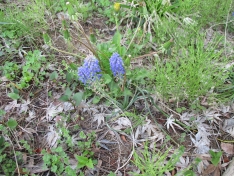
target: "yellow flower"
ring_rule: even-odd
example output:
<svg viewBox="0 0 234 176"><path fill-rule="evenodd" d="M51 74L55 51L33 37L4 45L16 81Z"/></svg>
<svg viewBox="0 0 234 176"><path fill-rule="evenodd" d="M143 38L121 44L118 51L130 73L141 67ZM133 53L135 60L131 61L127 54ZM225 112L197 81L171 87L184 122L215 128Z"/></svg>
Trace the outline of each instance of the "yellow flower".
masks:
<svg viewBox="0 0 234 176"><path fill-rule="evenodd" d="M120 3L114 3L114 9L117 13L119 11L120 7Z"/></svg>

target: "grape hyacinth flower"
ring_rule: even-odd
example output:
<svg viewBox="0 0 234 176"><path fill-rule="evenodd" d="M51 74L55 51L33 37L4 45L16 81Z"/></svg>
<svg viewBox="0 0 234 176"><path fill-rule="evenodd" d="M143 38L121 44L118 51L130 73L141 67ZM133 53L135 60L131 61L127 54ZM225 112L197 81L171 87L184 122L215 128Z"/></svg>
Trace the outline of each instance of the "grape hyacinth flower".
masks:
<svg viewBox="0 0 234 176"><path fill-rule="evenodd" d="M97 73L101 72L100 66L99 65L99 61L93 56L89 56L84 60L84 64L80 67L78 69L78 75L79 79L83 84L87 84L88 82L88 84L93 82L97 80L95 79L100 79L102 75Z"/></svg>
<svg viewBox="0 0 234 176"><path fill-rule="evenodd" d="M125 71L123 61L119 54L117 53L113 53L110 59L110 64L111 70L114 76L117 77L122 78L122 77L125 73Z"/></svg>

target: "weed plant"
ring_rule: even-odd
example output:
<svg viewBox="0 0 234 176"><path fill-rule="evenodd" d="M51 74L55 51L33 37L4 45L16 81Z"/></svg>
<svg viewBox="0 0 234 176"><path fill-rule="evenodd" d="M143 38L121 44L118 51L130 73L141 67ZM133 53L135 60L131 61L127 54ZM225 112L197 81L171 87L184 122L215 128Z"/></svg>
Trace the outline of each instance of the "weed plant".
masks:
<svg viewBox="0 0 234 176"><path fill-rule="evenodd" d="M140 173L139 174L133 173L133 175L145 176L152 175L156 176L160 176L174 169L175 165L179 160L179 158L183 155L184 149L184 147L181 147L176 151L174 153L170 158L168 161L167 158L169 154L169 149L165 152L163 153L154 151L154 149L153 148L151 152L150 150L147 146L147 144L144 145L144 150L139 153L139 155L136 151L134 154L134 158L133 162L137 167L140 171Z"/></svg>

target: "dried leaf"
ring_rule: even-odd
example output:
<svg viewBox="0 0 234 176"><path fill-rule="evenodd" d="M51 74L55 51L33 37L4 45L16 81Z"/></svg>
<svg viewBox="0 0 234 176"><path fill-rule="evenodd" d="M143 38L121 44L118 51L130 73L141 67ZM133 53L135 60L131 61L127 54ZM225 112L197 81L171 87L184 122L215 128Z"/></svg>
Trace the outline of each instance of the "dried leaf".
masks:
<svg viewBox="0 0 234 176"><path fill-rule="evenodd" d="M121 117L115 122L118 123L119 126L127 127L131 127L132 125L131 126L131 122L128 118L122 117Z"/></svg>
<svg viewBox="0 0 234 176"><path fill-rule="evenodd" d="M225 143L221 142L221 148L222 148L225 153L226 151L226 153L231 155L234 154L234 148L233 144Z"/></svg>
<svg viewBox="0 0 234 176"><path fill-rule="evenodd" d="M165 126L166 124L168 131L170 127L172 128L175 133L177 133L174 127L175 126L181 129L182 130L184 130L181 126L175 123L175 118L174 120L173 115L172 115L168 118L167 119L167 123L166 121Z"/></svg>
<svg viewBox="0 0 234 176"><path fill-rule="evenodd" d="M189 157L186 157L184 160L184 157L180 157L180 161L176 163L176 166L182 168L188 168L190 163L189 162Z"/></svg>
<svg viewBox="0 0 234 176"><path fill-rule="evenodd" d="M124 135L120 135L121 139L125 142L127 142L126 137Z"/></svg>
<svg viewBox="0 0 234 176"><path fill-rule="evenodd" d="M97 129L101 123L104 122L105 118L103 113L99 113L101 114L95 114L94 117L93 121L97 121L98 123Z"/></svg>
<svg viewBox="0 0 234 176"><path fill-rule="evenodd" d="M52 147L56 147L57 145L57 141L60 137L58 132L56 131L55 130L53 126L54 125L50 125L49 127L49 131L46 135L46 139L49 146Z"/></svg>
<svg viewBox="0 0 234 176"><path fill-rule="evenodd" d="M213 176L220 176L220 170L217 166L214 172Z"/></svg>
<svg viewBox="0 0 234 176"><path fill-rule="evenodd" d="M220 114L215 110L208 109L204 111L203 110L203 114L207 119L208 120L212 120L210 121L214 122L218 124L219 123L217 122L222 120L218 117L222 115Z"/></svg>
<svg viewBox="0 0 234 176"><path fill-rule="evenodd" d="M20 109L19 113L26 112L27 112L28 108L28 105L32 102L28 99L27 101L23 100L24 103L22 104L20 104Z"/></svg>
<svg viewBox="0 0 234 176"><path fill-rule="evenodd" d="M202 161L198 163L197 167L199 175L200 173L201 175L205 167L209 165L209 162L206 160L202 160Z"/></svg>
<svg viewBox="0 0 234 176"><path fill-rule="evenodd" d="M37 134L37 133L34 129L30 128L23 128L24 131L30 134L34 134L33 133Z"/></svg>
<svg viewBox="0 0 234 176"><path fill-rule="evenodd" d="M210 164L205 170L203 173L203 175L207 175L213 173L216 169L217 167L212 164Z"/></svg>
<svg viewBox="0 0 234 176"><path fill-rule="evenodd" d="M20 106L20 104L17 104L17 100L15 100L11 102L7 105L6 105L4 110L7 112L9 112L11 109L16 108Z"/></svg>
<svg viewBox="0 0 234 176"><path fill-rule="evenodd" d="M74 109L74 105L73 107L72 103L68 102L63 102L63 108L65 112L68 111L70 111Z"/></svg>
<svg viewBox="0 0 234 176"><path fill-rule="evenodd" d="M29 111L29 113L27 114L29 114L27 118L26 117L26 121L28 121L28 122L35 118L36 116L34 111Z"/></svg>
<svg viewBox="0 0 234 176"><path fill-rule="evenodd" d="M56 106L52 104L54 103L49 104L51 105L45 110L47 110L46 113L46 119L49 121L51 121L54 117L55 116L59 113L63 111L63 107L61 106Z"/></svg>

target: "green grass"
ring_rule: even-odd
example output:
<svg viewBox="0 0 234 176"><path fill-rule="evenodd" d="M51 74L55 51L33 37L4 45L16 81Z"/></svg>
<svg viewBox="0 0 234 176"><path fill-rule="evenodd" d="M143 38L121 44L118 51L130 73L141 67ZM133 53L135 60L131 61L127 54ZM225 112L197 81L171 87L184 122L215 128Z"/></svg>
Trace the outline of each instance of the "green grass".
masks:
<svg viewBox="0 0 234 176"><path fill-rule="evenodd" d="M192 101L201 96L203 96L213 87L219 86L223 84L225 77L223 74L224 69L225 71L224 64L221 68L217 66L220 56L221 52L215 52L212 47L208 47L205 49L203 41L205 38L197 36L196 41L194 38L194 42L192 42L191 46L187 46L186 48L181 48L180 55L177 55L169 57L168 60L164 61L157 58L155 60L155 85L157 90L164 96L162 97L175 98L178 100L188 100Z"/></svg>

